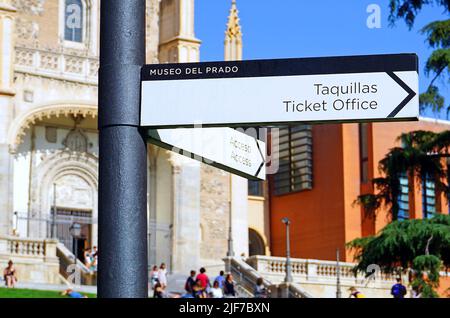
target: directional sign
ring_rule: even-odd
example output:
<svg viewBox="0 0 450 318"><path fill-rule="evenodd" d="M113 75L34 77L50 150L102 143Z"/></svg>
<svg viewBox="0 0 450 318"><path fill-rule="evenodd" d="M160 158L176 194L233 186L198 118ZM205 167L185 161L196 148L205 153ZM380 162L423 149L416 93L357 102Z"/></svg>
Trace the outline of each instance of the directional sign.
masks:
<svg viewBox="0 0 450 318"><path fill-rule="evenodd" d="M148 141L152 143L199 161L250 179L259 180L265 180L265 156L266 150L264 142L233 129L229 128L182 128L178 129L168 129L148 130Z"/></svg>
<svg viewBox="0 0 450 318"><path fill-rule="evenodd" d="M141 126L160 128L179 127L191 127L200 122L204 127L213 126L228 126L283 125L302 122L329 122L392 121L417 120L419 114L418 95L418 60L415 54L384 55L245 61L147 65L142 68L141 79Z"/></svg>

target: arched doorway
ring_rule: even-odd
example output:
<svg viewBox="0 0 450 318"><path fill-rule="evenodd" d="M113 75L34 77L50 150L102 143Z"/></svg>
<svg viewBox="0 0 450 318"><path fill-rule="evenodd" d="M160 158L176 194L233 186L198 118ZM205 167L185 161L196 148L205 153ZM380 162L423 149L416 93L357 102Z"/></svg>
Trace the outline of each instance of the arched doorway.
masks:
<svg viewBox="0 0 450 318"><path fill-rule="evenodd" d="M265 246L264 241L260 234L256 231L250 228L249 229L249 256L258 255L265 255Z"/></svg>
<svg viewBox="0 0 450 318"><path fill-rule="evenodd" d="M36 106L18 116L11 125L8 135L9 150L13 157L13 207L16 216L15 231L19 236L42 239L54 236L75 254L81 254L73 250L74 242L68 230L74 222L82 224L81 241L76 246L80 249L89 246L97 245L97 209L98 147L97 110L96 105L50 104Z"/></svg>
<svg viewBox="0 0 450 318"><path fill-rule="evenodd" d="M91 247L93 242L92 223L93 223L94 197L98 194L93 185L86 180L83 171L70 171L55 178L50 194L51 203L50 210L50 216L53 220L53 214L56 212L55 222L56 232L56 238L61 242L81 260L83 259L83 250L88 247ZM75 222L81 224L81 235L76 239L78 244L74 244L74 239L70 233L70 227ZM47 230L47 234L52 232Z"/></svg>

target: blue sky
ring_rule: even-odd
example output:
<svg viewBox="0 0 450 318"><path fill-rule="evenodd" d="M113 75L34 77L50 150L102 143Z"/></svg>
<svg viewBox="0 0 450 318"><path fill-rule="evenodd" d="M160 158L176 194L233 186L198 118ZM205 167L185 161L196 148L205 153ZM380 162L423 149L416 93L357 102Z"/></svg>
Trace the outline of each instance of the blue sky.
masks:
<svg viewBox="0 0 450 318"><path fill-rule="evenodd" d="M244 59L254 59L351 55L390 53L415 53L419 55L420 69L420 92L425 90L431 80L422 73L425 63L432 50L427 47L424 36L418 30L431 21L449 18L439 6L426 6L417 17L414 28L410 31L403 21L399 19L394 27L390 27L388 21L388 0L317 0L313 1L301 0L237 0L243 33L244 51ZM195 0L195 24L196 36L202 41L201 52L201 61L216 61L223 60L223 43L225 28L231 0ZM366 24L369 15L366 11L369 4L378 4L381 9L381 29L369 29ZM439 85L448 105L450 98L449 84L441 81ZM429 110L425 116L445 118L445 112L434 114Z"/></svg>

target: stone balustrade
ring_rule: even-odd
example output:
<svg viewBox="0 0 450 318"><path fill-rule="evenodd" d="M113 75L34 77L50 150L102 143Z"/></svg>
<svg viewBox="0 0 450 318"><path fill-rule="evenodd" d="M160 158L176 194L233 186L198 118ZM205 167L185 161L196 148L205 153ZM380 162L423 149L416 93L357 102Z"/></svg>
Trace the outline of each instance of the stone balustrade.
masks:
<svg viewBox="0 0 450 318"><path fill-rule="evenodd" d="M17 271L18 279L23 282L54 283L60 283L61 281L59 274L59 261L56 255L57 240L49 239L38 239L22 238L11 236L0 236L0 267L4 268L9 260L12 260Z"/></svg>
<svg viewBox="0 0 450 318"><path fill-rule="evenodd" d="M294 279L300 281L325 281L329 280L336 281L338 268L335 261L327 261L311 259L298 259L292 258L291 263L292 275ZM281 257L259 256L252 256L247 259L247 263L254 268L260 273L272 281L281 281L285 277L286 258ZM357 284L366 283L370 280L378 281L382 281L390 284L395 281L395 277L376 272L368 278L363 274L359 273L355 274L353 270L356 264L347 262L340 262L339 267L340 279L343 281L349 281Z"/></svg>
<svg viewBox="0 0 450 318"><path fill-rule="evenodd" d="M15 71L32 74L40 76L46 76L63 80L82 82L97 85L98 78L99 58L86 55L73 52L67 52L60 50L49 50L20 46L15 46Z"/></svg>
<svg viewBox="0 0 450 318"><path fill-rule="evenodd" d="M292 274L294 286L300 286L314 297L335 297L336 293L338 267L335 261L327 261L311 259L297 259L293 258L291 261ZM361 290L370 297L390 297L390 288L395 282L395 277L383 274L377 271L367 277L362 273L355 273L353 269L356 263L340 262L339 267L341 290L344 297L346 297L348 288L354 286ZM259 256L252 256L245 261L263 277L268 280L277 285L283 284L285 278L286 258L281 257ZM373 271L368 271L369 275Z"/></svg>

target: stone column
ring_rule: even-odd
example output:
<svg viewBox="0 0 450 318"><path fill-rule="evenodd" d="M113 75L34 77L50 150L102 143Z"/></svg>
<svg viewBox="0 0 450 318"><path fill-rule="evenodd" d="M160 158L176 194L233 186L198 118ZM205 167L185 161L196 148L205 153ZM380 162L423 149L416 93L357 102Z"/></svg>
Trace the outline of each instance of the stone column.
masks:
<svg viewBox="0 0 450 318"><path fill-rule="evenodd" d="M170 159L173 171L173 205L172 264L172 272L187 273L192 269L198 269L200 256L200 163L177 154L173 153Z"/></svg>
<svg viewBox="0 0 450 318"><path fill-rule="evenodd" d="M12 110L15 93L13 89L13 74L14 52L14 20L15 8L10 5L10 0L0 2L0 53L0 146L0 235L10 234L12 230L12 196L13 198L12 187L13 169L12 157L9 152L7 137L10 124L12 120Z"/></svg>
<svg viewBox="0 0 450 318"><path fill-rule="evenodd" d="M247 179L241 177L236 175L232 175L232 231L234 251L236 257L240 257L243 253L248 258L248 248L249 244L248 239L248 183Z"/></svg>
<svg viewBox="0 0 450 318"><path fill-rule="evenodd" d="M147 202L148 206L148 262L149 270L152 265L157 263L156 250L157 240L156 240L157 206L157 158L159 151L156 147L152 145L148 145L148 164L149 168L148 179L148 198Z"/></svg>

